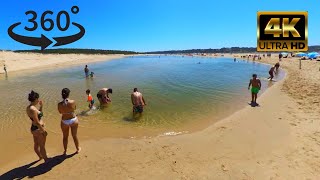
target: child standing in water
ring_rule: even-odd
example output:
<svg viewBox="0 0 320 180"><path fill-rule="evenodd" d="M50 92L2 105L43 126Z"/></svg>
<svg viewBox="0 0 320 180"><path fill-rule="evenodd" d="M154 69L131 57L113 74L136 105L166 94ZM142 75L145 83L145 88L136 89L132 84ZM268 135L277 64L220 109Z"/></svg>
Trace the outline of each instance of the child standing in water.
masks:
<svg viewBox="0 0 320 180"><path fill-rule="evenodd" d="M86 90L86 93L88 97L87 98L87 102L89 102L89 108L92 109L94 104L94 100L91 94L90 95L90 90L88 90L90 89Z"/></svg>
<svg viewBox="0 0 320 180"><path fill-rule="evenodd" d="M251 84L252 86L251 90L252 98L251 104L256 105L258 105L256 101L257 99L257 95L261 88L261 81L258 79L256 74L253 74L252 77L254 78L250 79L249 85L248 88L249 91Z"/></svg>

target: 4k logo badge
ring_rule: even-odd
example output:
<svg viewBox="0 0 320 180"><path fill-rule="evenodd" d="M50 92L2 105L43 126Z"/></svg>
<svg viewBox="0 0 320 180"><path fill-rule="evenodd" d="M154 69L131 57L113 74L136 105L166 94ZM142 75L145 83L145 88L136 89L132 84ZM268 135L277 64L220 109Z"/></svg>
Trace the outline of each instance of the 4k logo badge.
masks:
<svg viewBox="0 0 320 180"><path fill-rule="evenodd" d="M271 51L308 51L308 12L258 12L257 17L257 51L264 51L262 52Z"/></svg>

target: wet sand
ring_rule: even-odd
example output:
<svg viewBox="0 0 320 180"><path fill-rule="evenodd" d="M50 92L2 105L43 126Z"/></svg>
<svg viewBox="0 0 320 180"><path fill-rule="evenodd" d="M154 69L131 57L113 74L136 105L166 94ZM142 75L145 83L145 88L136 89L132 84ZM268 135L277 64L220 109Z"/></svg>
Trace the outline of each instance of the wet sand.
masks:
<svg viewBox="0 0 320 180"><path fill-rule="evenodd" d="M320 156L319 152L320 144L320 108L318 88L320 82L319 61L302 61L302 70L298 69L299 61L294 59L283 59L280 66L288 72L286 78L282 81L278 82L257 99L261 107L253 108L249 106L199 132L181 135L138 139L130 139L108 138L96 140L81 141L82 153L69 157L60 157L61 149L48 147L47 152L55 158L48 165L43 165L39 162L30 165L36 158L31 150L27 151L23 158L5 165L0 164L0 178L11 178L34 177L41 179L55 179L70 178L86 179L90 178L105 179L231 179L320 179ZM277 62L277 57L263 59L259 62L274 64ZM68 155L75 151L72 140L70 142Z"/></svg>

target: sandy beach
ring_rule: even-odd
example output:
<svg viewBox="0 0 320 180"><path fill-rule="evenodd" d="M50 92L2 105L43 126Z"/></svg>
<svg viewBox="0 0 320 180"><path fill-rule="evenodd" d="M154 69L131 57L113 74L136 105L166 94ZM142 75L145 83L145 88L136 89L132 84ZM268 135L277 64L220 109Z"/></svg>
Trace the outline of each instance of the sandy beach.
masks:
<svg viewBox="0 0 320 180"><path fill-rule="evenodd" d="M254 108L248 106L203 130L194 133L175 136L170 136L140 139L126 139L110 138L85 141L81 142L82 150L80 154L72 154L75 150L71 140L69 147L68 156L61 156L62 151L52 147L47 147L47 151L53 159L47 164L41 164L44 162L34 162L36 158L32 150L20 159L6 164L0 164L0 179L28 178L33 177L37 179L70 179L74 178L81 179L320 179L320 173L320 101L320 95L317 91L320 84L319 61L302 61L302 69L299 71L299 60L292 58L284 58L280 63L282 68L287 72L286 78L274 85L258 98L260 106ZM0 65L4 60L9 72L38 68L52 68L64 66L68 64L80 64L123 57L119 55L112 56L88 55L57 55L19 54L8 52L0 52ZM279 61L276 56L269 58L263 58L257 62L273 64ZM234 57L234 55L226 55L225 57ZM240 55L236 55L239 60Z"/></svg>
<svg viewBox="0 0 320 180"><path fill-rule="evenodd" d="M105 61L121 58L126 56L124 55L96 55L74 54L45 54L23 53L16 53L8 51L2 51L0 54L0 64L1 68L0 70L0 74L4 73L3 66L5 64L7 68L7 73L13 73L17 74L17 73L37 71L41 70L57 68L61 68L69 66L96 62Z"/></svg>

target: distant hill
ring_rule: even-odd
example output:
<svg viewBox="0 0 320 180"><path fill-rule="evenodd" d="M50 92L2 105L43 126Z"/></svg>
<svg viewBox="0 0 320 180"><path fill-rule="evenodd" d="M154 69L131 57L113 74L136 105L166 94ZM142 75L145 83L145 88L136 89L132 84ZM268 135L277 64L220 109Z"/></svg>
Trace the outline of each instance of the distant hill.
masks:
<svg viewBox="0 0 320 180"><path fill-rule="evenodd" d="M13 52L29 52L33 53L50 54L127 54L125 55L133 54L137 54L136 52L132 51L111 50L106 50L92 49L48 49L43 51L39 50L18 50Z"/></svg>
<svg viewBox="0 0 320 180"><path fill-rule="evenodd" d="M161 51L147 52L144 54L181 54L200 53L251 53L256 52L257 47L232 47L230 48L210 49L197 49L181 50L177 50ZM309 52L315 52L313 51L320 52L320 45L316 45L318 46L309 46Z"/></svg>
<svg viewBox="0 0 320 180"><path fill-rule="evenodd" d="M205 53L255 53L256 51L256 47L229 47L231 48L209 49L200 49L178 50L159 51L145 52L124 51L118 50L111 50L89 49L48 49L43 51L37 50L19 50L13 52L30 52L34 53L51 54L123 54L127 55L136 54L178 54ZM307 52L320 52L320 45L315 45L317 46L309 46L309 51Z"/></svg>

